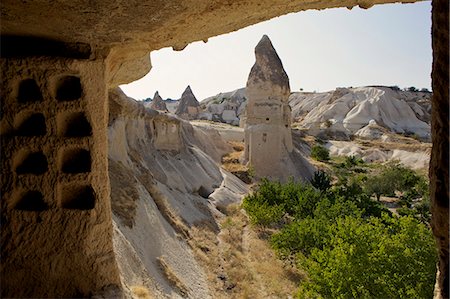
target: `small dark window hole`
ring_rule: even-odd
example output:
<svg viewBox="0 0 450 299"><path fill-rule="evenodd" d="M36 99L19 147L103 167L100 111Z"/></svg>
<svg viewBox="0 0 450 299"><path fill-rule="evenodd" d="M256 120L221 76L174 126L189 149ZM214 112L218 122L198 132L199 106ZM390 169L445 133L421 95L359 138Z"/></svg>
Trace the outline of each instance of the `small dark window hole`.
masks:
<svg viewBox="0 0 450 299"><path fill-rule="evenodd" d="M44 115L40 113L35 113L37 114L33 114L27 118L22 121L17 130L17 135L22 136L42 136L46 134L46 128L45 119Z"/></svg>
<svg viewBox="0 0 450 299"><path fill-rule="evenodd" d="M63 154L62 161L62 165L61 170L65 173L85 173L91 171L91 162L90 151L83 149L66 149Z"/></svg>
<svg viewBox="0 0 450 299"><path fill-rule="evenodd" d="M67 76L60 79L57 85L56 95L56 99L59 101L72 101L81 98L82 92L82 88L80 80L80 78L73 76Z"/></svg>
<svg viewBox="0 0 450 299"><path fill-rule="evenodd" d="M62 207L67 209L86 210L90 210L95 207L96 197L93 188L90 186L71 186L63 188L62 193L61 201Z"/></svg>
<svg viewBox="0 0 450 299"><path fill-rule="evenodd" d="M48 205L45 202L41 193L37 191L28 191L20 198L15 207L15 209L19 210L30 211L43 211L48 209Z"/></svg>
<svg viewBox="0 0 450 299"><path fill-rule="evenodd" d="M35 81L36 80L30 79L26 79L22 81L21 81L19 85L18 93L18 97L17 99L19 103L30 103L42 101L43 99L41 92L38 86Z"/></svg>
<svg viewBox="0 0 450 299"><path fill-rule="evenodd" d="M92 130L91 126L84 113L80 112L72 113L68 115L67 114L62 117L58 119L58 123L60 135L67 137L84 137L92 135Z"/></svg>
<svg viewBox="0 0 450 299"><path fill-rule="evenodd" d="M16 169L17 174L34 174L38 175L47 172L48 168L48 164L46 156L43 153L39 152L34 152L36 153L31 153L25 157L24 158L20 163Z"/></svg>

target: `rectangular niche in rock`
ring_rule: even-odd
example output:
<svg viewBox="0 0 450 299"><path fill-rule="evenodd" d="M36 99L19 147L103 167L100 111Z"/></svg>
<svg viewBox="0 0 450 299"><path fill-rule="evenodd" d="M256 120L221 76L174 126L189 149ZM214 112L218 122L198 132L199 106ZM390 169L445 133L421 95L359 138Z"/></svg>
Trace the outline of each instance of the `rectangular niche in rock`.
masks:
<svg viewBox="0 0 450 299"><path fill-rule="evenodd" d="M47 131L46 129L45 116L41 113L30 113L24 112L17 115L14 122L16 130L16 135L21 136L41 136L45 135Z"/></svg>
<svg viewBox="0 0 450 299"><path fill-rule="evenodd" d="M57 100L62 102L67 101L71 101L80 99L82 95L83 91L81 83L80 78L75 76L64 76L58 80L56 87L55 96Z"/></svg>
<svg viewBox="0 0 450 299"><path fill-rule="evenodd" d="M60 201L62 208L66 209L83 210L89 210L94 209L96 201L96 195L93 189L90 185L83 185L73 184L71 185L67 185L62 187L60 191Z"/></svg>
<svg viewBox="0 0 450 299"><path fill-rule="evenodd" d="M66 137L83 137L92 136L92 128L84 112L63 112L58 115L57 120L58 135Z"/></svg>
<svg viewBox="0 0 450 299"><path fill-rule="evenodd" d="M75 174L78 173L86 173L91 171L91 158L90 153L88 150L81 148L65 148L61 150L59 162L60 162L60 168L63 173Z"/></svg>
<svg viewBox="0 0 450 299"><path fill-rule="evenodd" d="M14 167L17 174L31 174L40 175L45 173L48 169L48 164L46 156L41 152L30 152L29 150L25 150L17 154L14 160L15 167Z"/></svg>
<svg viewBox="0 0 450 299"><path fill-rule="evenodd" d="M30 103L39 102L43 100L43 98L40 90L35 80L33 79L25 79L19 83L18 89L17 100L20 103Z"/></svg>
<svg viewBox="0 0 450 299"><path fill-rule="evenodd" d="M43 196L40 191L31 190L33 191L29 191L21 192L17 195L15 200L14 209L18 210L27 211L43 211L48 209L48 206L44 200Z"/></svg>

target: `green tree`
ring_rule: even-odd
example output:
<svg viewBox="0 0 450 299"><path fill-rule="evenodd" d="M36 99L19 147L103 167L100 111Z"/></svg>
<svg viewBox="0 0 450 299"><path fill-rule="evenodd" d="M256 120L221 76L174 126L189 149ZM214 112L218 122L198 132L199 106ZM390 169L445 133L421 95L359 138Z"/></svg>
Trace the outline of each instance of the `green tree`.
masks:
<svg viewBox="0 0 450 299"><path fill-rule="evenodd" d="M329 154L329 150L323 146L319 145L316 145L312 147L311 152L311 157L316 160L324 162L329 160L330 159Z"/></svg>
<svg viewBox="0 0 450 299"><path fill-rule="evenodd" d="M432 298L436 268L437 256L432 234L428 228L411 217L394 218L386 216L382 218L370 218L367 222L361 218L351 217L339 218L328 230L329 240L325 246L311 250L311 255L298 254L298 262L308 270L310 282L303 284L299 293L299 298L304 298L305 294L319 294L326 298Z"/></svg>

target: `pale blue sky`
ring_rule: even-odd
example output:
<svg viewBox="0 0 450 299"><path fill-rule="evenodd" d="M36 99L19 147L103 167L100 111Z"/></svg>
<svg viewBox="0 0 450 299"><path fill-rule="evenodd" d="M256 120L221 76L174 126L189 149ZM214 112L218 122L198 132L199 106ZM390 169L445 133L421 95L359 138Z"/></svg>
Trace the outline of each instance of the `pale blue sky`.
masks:
<svg viewBox="0 0 450 299"><path fill-rule="evenodd" d="M366 10L355 7L351 10L344 8L301 12L280 17L227 34L211 38L207 43L197 42L188 45L183 51L177 52L169 48L151 52L152 69L145 77L130 84L121 86L126 94L136 99L151 98L157 89L163 98L179 98L187 85L190 85L198 100L245 86L250 69L254 62L254 48L264 33L269 36L283 63L285 69L290 79L291 91L298 91L301 87L306 91L328 91L337 87L373 85L396 85L403 87L430 88L431 82L430 76L432 59L431 44L431 1L412 4L397 4L379 5Z"/></svg>

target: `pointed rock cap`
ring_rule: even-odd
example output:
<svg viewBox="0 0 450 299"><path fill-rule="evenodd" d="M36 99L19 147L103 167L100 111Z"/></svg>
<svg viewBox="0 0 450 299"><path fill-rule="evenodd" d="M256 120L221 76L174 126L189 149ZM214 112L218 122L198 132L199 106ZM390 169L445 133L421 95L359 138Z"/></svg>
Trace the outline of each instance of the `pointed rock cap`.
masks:
<svg viewBox="0 0 450 299"><path fill-rule="evenodd" d="M192 91L190 86L188 85L184 92L183 93L181 99L179 100L179 104L175 113L175 114L180 115L184 113L189 113L188 108L189 107L199 107L199 103Z"/></svg>
<svg viewBox="0 0 450 299"><path fill-rule="evenodd" d="M290 94L289 79L284 69L281 61L268 36L264 35L255 48L255 52L256 60L250 72L247 83L247 91L254 89L270 90L276 94L280 94L284 96Z"/></svg>
<svg viewBox="0 0 450 299"><path fill-rule="evenodd" d="M182 95L182 99L185 98L189 99L190 100L194 99L198 104L198 101L194 95L190 86L191 85L188 85Z"/></svg>
<svg viewBox="0 0 450 299"><path fill-rule="evenodd" d="M153 98L152 102L150 106L151 109L163 111L168 111L167 107L165 103L161 97L160 96L158 91L156 91Z"/></svg>

